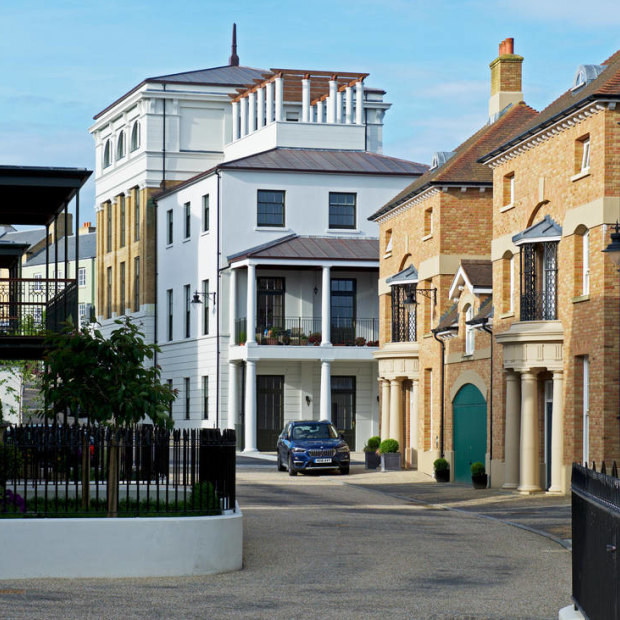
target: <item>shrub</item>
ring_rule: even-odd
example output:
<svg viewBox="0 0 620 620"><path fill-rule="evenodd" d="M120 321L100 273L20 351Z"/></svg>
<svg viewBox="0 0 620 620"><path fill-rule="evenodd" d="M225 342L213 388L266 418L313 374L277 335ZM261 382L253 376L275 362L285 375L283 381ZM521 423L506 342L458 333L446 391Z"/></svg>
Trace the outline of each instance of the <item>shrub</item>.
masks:
<svg viewBox="0 0 620 620"><path fill-rule="evenodd" d="M449 463L446 459L442 458L439 458L434 461L433 466L435 471L442 471L449 470L450 466L449 467Z"/></svg>
<svg viewBox="0 0 620 620"><path fill-rule="evenodd" d="M219 513L220 510L219 503L214 487L213 483L204 481L196 483L192 486L192 490L189 497L187 505L194 510L210 514Z"/></svg>
<svg viewBox="0 0 620 620"><path fill-rule="evenodd" d="M370 438L369 438L367 442L367 444L364 448L365 453L366 452L376 452L380 445L381 441L379 436L374 436Z"/></svg>
<svg viewBox="0 0 620 620"><path fill-rule="evenodd" d="M11 444L0 444L0 486L4 485L6 481L21 476L23 464L23 457L21 451L15 446Z"/></svg>
<svg viewBox="0 0 620 620"><path fill-rule="evenodd" d="M475 462L471 464L470 469L472 476L476 476L483 475L486 473L484 464L480 462Z"/></svg>
<svg viewBox="0 0 620 620"><path fill-rule="evenodd" d="M380 454L391 453L397 453L399 450L399 444L397 440L393 439L385 439L380 443L379 450Z"/></svg>

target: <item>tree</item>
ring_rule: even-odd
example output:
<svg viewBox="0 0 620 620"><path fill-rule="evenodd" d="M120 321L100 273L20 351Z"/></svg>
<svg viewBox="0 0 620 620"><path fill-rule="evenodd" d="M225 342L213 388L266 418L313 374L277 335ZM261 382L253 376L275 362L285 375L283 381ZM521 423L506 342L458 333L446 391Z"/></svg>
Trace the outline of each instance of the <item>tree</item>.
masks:
<svg viewBox="0 0 620 620"><path fill-rule="evenodd" d="M159 347L144 342L144 336L129 318L114 321L118 326L106 340L99 330L87 326L77 329L70 323L61 334L51 334L46 340L45 369L41 378L42 391L47 404L46 417L54 417L67 410L77 419L78 415L88 417L89 421L109 425L115 430L128 427L148 418L154 425L170 429L174 424L168 410L177 393L160 380L160 367L151 363ZM118 441L112 433L109 458L108 487L108 515L116 516L118 497ZM88 488L89 451L85 445L83 469L83 506L89 502L84 490Z"/></svg>

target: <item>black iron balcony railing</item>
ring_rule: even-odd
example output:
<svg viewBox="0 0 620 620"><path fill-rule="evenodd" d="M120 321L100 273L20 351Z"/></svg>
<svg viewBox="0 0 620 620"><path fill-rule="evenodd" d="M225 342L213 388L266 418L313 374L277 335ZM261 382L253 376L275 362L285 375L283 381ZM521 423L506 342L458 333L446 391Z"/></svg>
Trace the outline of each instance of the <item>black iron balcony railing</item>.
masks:
<svg viewBox="0 0 620 620"><path fill-rule="evenodd" d="M557 314L555 291L550 291L535 291L522 295L520 299L520 321L526 321L557 320Z"/></svg>
<svg viewBox="0 0 620 620"><path fill-rule="evenodd" d="M77 318L77 289L75 281L71 279L18 279L0 278L0 335L9 336L32 336L41 335L45 330L59 331L68 317L72 315L75 325Z"/></svg>
<svg viewBox="0 0 620 620"><path fill-rule="evenodd" d="M255 332L256 343L263 345L316 346L321 344L322 338L322 318L294 317L287 317L282 319L278 319L271 324L258 323ZM333 318L331 324L331 343L335 345L356 346L378 346L379 332L379 318L342 319ZM245 344L247 337L247 325L246 318L235 321L235 344Z"/></svg>

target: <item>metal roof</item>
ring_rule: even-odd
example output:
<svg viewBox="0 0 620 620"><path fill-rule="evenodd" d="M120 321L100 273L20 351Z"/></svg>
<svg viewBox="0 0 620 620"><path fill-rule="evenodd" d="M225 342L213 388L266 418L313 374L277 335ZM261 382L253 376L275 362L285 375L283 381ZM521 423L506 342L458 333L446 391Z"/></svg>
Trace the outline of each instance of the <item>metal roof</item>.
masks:
<svg viewBox="0 0 620 620"><path fill-rule="evenodd" d="M92 173L87 169L20 166L0 166L0 223L7 224L38 225L46 225L51 222L75 196Z"/></svg>
<svg viewBox="0 0 620 620"><path fill-rule="evenodd" d="M96 232L79 235L79 247L80 259L94 258L96 255ZM26 261L25 266L29 266L46 265L46 251L44 249ZM75 251L76 237L73 235L67 238L68 242L68 261L75 260ZM58 241L58 262L64 262L65 258L65 239L64 237ZM50 265L55 261L56 244L50 244L49 249L49 255Z"/></svg>
<svg viewBox="0 0 620 620"><path fill-rule="evenodd" d="M543 220L529 227L523 231L513 236L512 240L517 246L525 243L533 243L537 242L559 240L562 234L562 228L547 214Z"/></svg>
<svg viewBox="0 0 620 620"><path fill-rule="evenodd" d="M270 150L222 164L219 168L226 169L269 170L343 173L362 174L419 176L429 168L423 164L366 151L333 150L327 149L275 148Z"/></svg>
<svg viewBox="0 0 620 620"><path fill-rule="evenodd" d="M267 70L242 66L238 66L226 65L224 66L202 69L147 78L144 82L177 83L228 86L240 86L251 85L255 79L262 80Z"/></svg>
<svg viewBox="0 0 620 620"><path fill-rule="evenodd" d="M379 240L374 238L356 238L324 237L289 235L270 243L259 245L228 257L229 262L237 262L249 258L294 259L360 261L379 261Z"/></svg>
<svg viewBox="0 0 620 620"><path fill-rule="evenodd" d="M412 264L410 266L396 274L387 278L386 283L391 285L406 284L414 284L418 282L418 273L416 268Z"/></svg>

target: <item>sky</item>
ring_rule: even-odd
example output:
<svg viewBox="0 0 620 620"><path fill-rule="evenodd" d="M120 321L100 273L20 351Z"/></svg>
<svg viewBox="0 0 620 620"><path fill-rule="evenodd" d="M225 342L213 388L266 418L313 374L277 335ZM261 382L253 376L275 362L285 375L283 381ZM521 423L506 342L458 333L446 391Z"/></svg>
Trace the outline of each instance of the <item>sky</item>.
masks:
<svg viewBox="0 0 620 620"><path fill-rule="evenodd" d="M434 151L450 151L487 121L491 61L497 56L499 43L507 37L515 37L515 53L523 55L523 90L526 103L540 110L570 87L579 64L600 64L620 47L620 13L617 0L413 0L313 0L309 2L181 0L1 0L0 11L0 164L94 167L94 144L88 130L94 115L147 77L228 64L232 23L237 22L239 64L252 67L355 71L370 73L367 84L388 91L385 100L393 104L385 118L383 153L429 164ZM94 174L81 193L81 219L94 221Z"/></svg>

